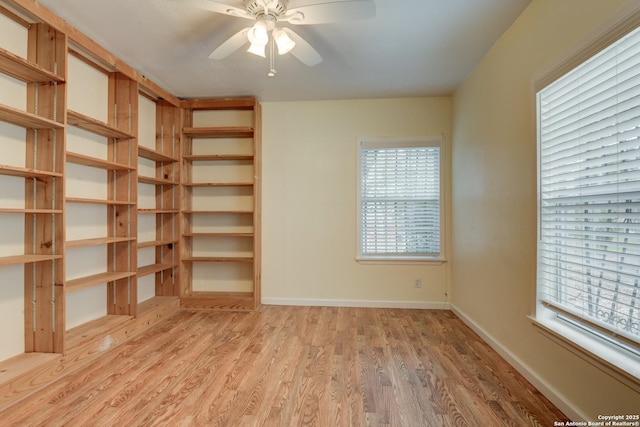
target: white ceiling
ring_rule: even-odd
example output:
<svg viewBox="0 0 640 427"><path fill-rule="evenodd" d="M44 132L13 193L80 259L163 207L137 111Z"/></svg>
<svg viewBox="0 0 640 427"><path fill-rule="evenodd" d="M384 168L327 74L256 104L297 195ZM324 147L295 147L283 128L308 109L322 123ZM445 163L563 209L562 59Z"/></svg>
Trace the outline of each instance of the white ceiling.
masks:
<svg viewBox="0 0 640 427"><path fill-rule="evenodd" d="M449 95L460 84L490 48L532 0L376 0L377 17L369 20L330 24L295 26L285 23L279 24L293 29L319 52L325 61L313 67L307 67L289 54L276 57L277 77L266 77L270 62L240 49L221 61L208 59L210 52L232 35L252 23L246 20L191 7L174 0L38 0L44 5L134 68L174 95L187 98L202 97L255 96L262 101L337 99ZM329 0L289 0L290 8ZM243 0L218 0L242 8Z"/></svg>

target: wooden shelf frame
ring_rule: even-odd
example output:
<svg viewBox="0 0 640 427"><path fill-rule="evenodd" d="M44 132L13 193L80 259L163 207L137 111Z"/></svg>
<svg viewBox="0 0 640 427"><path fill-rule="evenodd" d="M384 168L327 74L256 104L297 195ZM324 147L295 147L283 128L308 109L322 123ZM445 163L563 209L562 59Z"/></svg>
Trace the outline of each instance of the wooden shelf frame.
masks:
<svg viewBox="0 0 640 427"><path fill-rule="evenodd" d="M136 272L103 272L66 281L66 292L68 293L96 286L102 284L109 283L129 278L136 275Z"/></svg>
<svg viewBox="0 0 640 427"><path fill-rule="evenodd" d="M124 238L137 236L137 163L139 91L139 83L120 71L108 73L108 88L107 110L108 123L103 123L84 116L78 117L85 130L93 131L107 137L109 146L107 161L114 163L134 166L134 170L107 169L107 193L110 199L107 204L107 228L109 237ZM131 276L121 277L107 283L107 314L112 315L126 315L135 317L137 312L138 291L136 274L137 266L137 253L136 240L126 242L112 243L107 253L107 265L109 271L122 272L134 272Z"/></svg>
<svg viewBox="0 0 640 427"><path fill-rule="evenodd" d="M137 269L137 274L138 278L157 273L164 271L171 270L177 267L177 265L171 264L155 263L157 264L153 264L144 266Z"/></svg>
<svg viewBox="0 0 640 427"><path fill-rule="evenodd" d="M138 249L152 247L175 245L179 244L179 240L154 240L152 241L144 241L142 242L138 241L137 246Z"/></svg>
<svg viewBox="0 0 640 427"><path fill-rule="evenodd" d="M259 164L259 147L251 154L185 154L182 148L184 138L238 138L260 140L260 108L255 99L247 98L178 101L47 10L30 2L21 2L15 7L29 19L27 60L0 47L0 73L27 83L27 102L24 110L0 103L0 120L26 129L26 162L22 166L0 165L0 175L25 179L25 207L0 208L0 213L23 215L25 219L24 247L37 247L36 253L0 258L0 265L39 264L25 268L24 299L25 352L63 353L72 345L86 345L80 337L98 329L123 328L138 315L152 313L147 307L175 302L177 297L222 297L245 301L241 306L255 308L259 303L259 287L250 293L198 293L187 290L181 277L184 267L181 258L185 241L203 234L181 235L186 223L181 208L184 193L195 187L238 186L257 186L250 182L182 184L183 165L196 162L226 160ZM85 56L83 60L97 64L108 76L108 121L104 122L68 108L66 87L69 54ZM66 331L65 301L52 304L51 295L61 296L106 283L108 316ZM106 205L108 236L66 241L65 230L68 202ZM65 197L66 163L107 170L107 199ZM65 273L66 251L101 245L107 245L106 272L68 280ZM250 126L195 127L185 126L182 110L251 110L256 117ZM70 126L108 139L108 158L104 159L65 150L66 133ZM156 100L157 122L156 149L138 146L138 97L141 93ZM155 213L157 240L137 243L137 213ZM156 275L156 296L153 302L137 304L137 277L145 274ZM138 209L137 183L156 185L156 209ZM256 257L192 257L187 263L204 262L204 258L218 262L238 262L258 266ZM137 156L156 162L156 177L138 177ZM156 263L137 268L137 248L153 248L156 252ZM191 213L260 215L257 201L253 209L196 211ZM210 233L209 237L231 236L259 240L259 227L255 222L251 233ZM255 274L259 276L259 268L254 268ZM126 216L132 222L121 221Z"/></svg>
<svg viewBox="0 0 640 427"><path fill-rule="evenodd" d="M138 214L179 214L181 210L177 209L159 209L143 208L137 210Z"/></svg>
<svg viewBox="0 0 640 427"><path fill-rule="evenodd" d="M211 263L253 263L255 257L239 256L235 257L225 256L192 256L183 258L183 262L188 263L202 263L206 262Z"/></svg>
<svg viewBox="0 0 640 427"><path fill-rule="evenodd" d="M185 136L201 138L254 138L254 130L252 127L240 126L231 126L229 127L187 127L183 128L183 133Z"/></svg>
<svg viewBox="0 0 640 427"><path fill-rule="evenodd" d="M105 199L80 198L76 197L66 197L65 200L68 203L76 203L95 204L112 205L131 206L135 206L136 203L132 201L113 200Z"/></svg>
<svg viewBox="0 0 640 427"><path fill-rule="evenodd" d="M41 83L54 82L63 83L66 77L58 75L39 65L17 55L0 47L0 73L11 77L26 83Z"/></svg>
<svg viewBox="0 0 640 427"><path fill-rule="evenodd" d="M211 98L193 99L181 100L180 107L186 110L196 111L201 110L213 111L216 110L235 110L242 111L255 110L257 106L256 98L247 96L248 97L218 98Z"/></svg>
<svg viewBox="0 0 640 427"><path fill-rule="evenodd" d="M261 108L255 99L247 97L234 99L209 99L183 101L184 115L182 163L182 184L183 194L182 219L182 259L186 292L182 299L183 307L255 309L260 305L260 221L261 217L260 208L261 187L260 183L261 129ZM210 268L223 274L237 274L237 289L246 288L246 272L253 275L253 292L203 292L193 290L194 271L200 268ZM197 188L232 188L228 192L224 189L225 199L217 206L212 204L203 209L198 208L194 199L203 195ZM212 168L221 167L215 181L205 182L201 179L193 180L195 168L206 166L201 162L213 162L205 165ZM231 229L217 232L199 232L195 226L200 220L234 224ZM219 245L221 256L199 256L197 247L204 242L202 238L210 239L212 245ZM227 118L236 121L229 126L194 126L194 116L205 110L206 118L196 123L205 123L209 117L216 124ZM240 167L250 166L253 170L251 178L238 180L232 173L224 174L235 166ZM252 244L252 255L246 256L248 251L225 248L230 239L240 239L245 250L247 244ZM251 140L252 150L249 154L246 149L246 138ZM218 141L205 141L209 139L227 139L217 148ZM246 198L249 193L253 200L249 207L246 203ZM233 188L247 188L251 190L235 192ZM247 111L251 112L251 123L247 123ZM217 111L225 111L222 116L215 117ZM227 265L240 265L236 267L223 267ZM235 110L244 112L236 115ZM232 201L235 196L238 203ZM192 149L197 144L197 150ZM227 288L234 289L233 285Z"/></svg>
<svg viewBox="0 0 640 427"><path fill-rule="evenodd" d="M135 166L126 165L81 154L67 151L66 154L66 161L70 163L91 167L99 168L107 170L123 170L132 171L136 170Z"/></svg>
<svg viewBox="0 0 640 427"><path fill-rule="evenodd" d="M64 334L57 333L65 324L65 306L55 297L64 294L64 183L65 169L64 164L66 101L67 51L68 37L48 23L34 22L27 28L27 45L26 60L4 50L0 54L0 72L26 83L26 107L24 111L5 105L0 105L0 120L25 128L25 162L22 168L4 167L1 174L24 178L24 209L2 209L6 213L14 212L24 214L24 239L25 255L16 257L5 257L3 261L24 264L24 339L25 352L60 353L64 352Z"/></svg>
<svg viewBox="0 0 640 427"><path fill-rule="evenodd" d="M182 214L239 214L251 214L255 212L252 210L243 210L239 209L235 210L228 209L222 210L190 210L182 210Z"/></svg>
<svg viewBox="0 0 640 427"><path fill-rule="evenodd" d="M254 154L199 154L197 155L183 155L183 160L190 161L222 161L229 160L250 161L254 160Z"/></svg>
<svg viewBox="0 0 640 427"><path fill-rule="evenodd" d="M41 215L60 214L64 213L62 209L48 209L26 208L0 208L0 213L13 213L32 214Z"/></svg>
<svg viewBox="0 0 640 427"><path fill-rule="evenodd" d="M179 159L181 139L180 133L181 125L181 112L179 108L162 100L154 100L156 116L155 140L151 149L149 140L138 146L138 157L155 162L155 176L138 176L138 183L146 184L155 186L155 208L141 208L137 210L138 215L155 215L155 240L147 242L142 242L138 245L138 249L151 248L155 249L155 263L138 268L138 277L154 275L156 297L178 297L182 294L180 252L180 241L179 236L181 216L180 203L182 191L180 183L181 163Z"/></svg>
<svg viewBox="0 0 640 427"><path fill-rule="evenodd" d="M141 157L158 162L179 162L178 158L165 154L153 149L140 145L138 147L138 155Z"/></svg>
<svg viewBox="0 0 640 427"><path fill-rule="evenodd" d="M210 182L188 183L182 183L186 187L200 188L223 187L249 187L254 185L254 182L242 182Z"/></svg>
<svg viewBox="0 0 640 427"><path fill-rule="evenodd" d="M0 257L0 266L4 266L20 264L27 264L37 262L49 261L58 259L62 259L62 255L57 255L53 254L49 255L27 254L23 255L6 256Z"/></svg>
<svg viewBox="0 0 640 427"><path fill-rule="evenodd" d="M102 237L100 238L93 238L73 240L66 242L66 247L67 249L88 247L93 246L106 245L114 243L118 243L131 242L135 241L136 239L132 237Z"/></svg>
<svg viewBox="0 0 640 427"><path fill-rule="evenodd" d="M18 2L2 12L3 17L14 21L26 29L26 58L5 49L5 41L0 41L0 74L26 83L26 107L14 108L15 103L0 104L0 121L25 128L25 161L23 165L0 165L0 176L24 179L25 195L15 208L0 208L1 220L14 221L20 214L24 219L24 245L28 254L0 257L0 265L24 265L24 343L26 359L34 355L57 354L45 357L47 361L54 360L76 344L86 347L85 336L93 334L90 340L98 344L105 338L97 336L104 332L110 335L113 325L123 337L130 333L130 324L136 320L137 305L137 215L138 97L140 93L161 99L160 103L172 106L177 119L174 134L178 140L172 155L153 150L140 149L140 156L175 165L180 169L180 101L108 52L43 6L29 2ZM108 122L103 122L67 108L68 55L80 55L83 61L92 63L108 75ZM107 283L108 316L67 331L64 295L92 285L97 280ZM66 203L97 203L106 205L108 237L66 240L65 221L69 207ZM107 170L109 201L66 197L66 169L70 163ZM66 281L64 250L108 244L106 264L109 272ZM108 138L108 160L65 151L67 129L71 126ZM152 322L158 307L165 313L178 308L177 296L158 297L140 304L144 317L135 328L141 330ZM174 225L178 231L169 244L151 245L155 247L174 246L176 270L180 270L179 255L179 220ZM170 179L178 201L181 194L180 173ZM170 181L158 175L152 183L162 188L163 198ZM131 217L131 223L119 224L124 216ZM170 214L177 219L181 214ZM131 251L132 256L121 256Z"/></svg>
<svg viewBox="0 0 640 427"><path fill-rule="evenodd" d="M191 232L185 232L182 236L191 238L196 237L233 237L250 238L254 238L254 233L250 232Z"/></svg>
<svg viewBox="0 0 640 427"><path fill-rule="evenodd" d="M0 175L17 177L28 178L40 178L55 177L62 178L63 174L56 172L43 170L5 165L0 165Z"/></svg>
<svg viewBox="0 0 640 427"><path fill-rule="evenodd" d="M153 185L165 186L169 186L180 185L180 183L171 180L159 178L155 178L144 176L142 176L138 175L138 182L141 183Z"/></svg>
<svg viewBox="0 0 640 427"><path fill-rule="evenodd" d="M67 123L73 126L95 134L110 138L131 139L135 138L135 135L127 131L122 130L114 126L72 110L67 110Z"/></svg>
<svg viewBox="0 0 640 427"><path fill-rule="evenodd" d="M0 120L9 123L26 128L33 129L63 129L64 124L29 112L20 110L0 103Z"/></svg>

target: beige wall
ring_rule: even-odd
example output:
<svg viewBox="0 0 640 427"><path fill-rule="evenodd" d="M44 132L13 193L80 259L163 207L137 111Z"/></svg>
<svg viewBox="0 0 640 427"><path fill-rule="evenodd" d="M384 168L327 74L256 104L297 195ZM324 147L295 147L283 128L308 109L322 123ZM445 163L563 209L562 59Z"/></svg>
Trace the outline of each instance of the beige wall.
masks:
<svg viewBox="0 0 640 427"><path fill-rule="evenodd" d="M303 102L268 102L263 104L263 296L264 303L286 303L413 306L418 307L441 306L446 300L447 265L366 265L356 262L356 137L428 136L444 134L447 145L450 134L450 98L435 98L382 99ZM414 280L421 276L423 284L421 289L414 289Z"/></svg>
<svg viewBox="0 0 640 427"><path fill-rule="evenodd" d="M533 312L535 294L536 256L536 150L534 81L583 45L621 16L621 9L639 5L637 1L609 0L534 0L532 4L504 35L454 95L452 107L453 125L453 192L452 305L508 356L535 375L537 386L555 395L557 404L570 415L578 415L593 420L600 414L636 414L640 405L640 395L537 333L527 316Z"/></svg>

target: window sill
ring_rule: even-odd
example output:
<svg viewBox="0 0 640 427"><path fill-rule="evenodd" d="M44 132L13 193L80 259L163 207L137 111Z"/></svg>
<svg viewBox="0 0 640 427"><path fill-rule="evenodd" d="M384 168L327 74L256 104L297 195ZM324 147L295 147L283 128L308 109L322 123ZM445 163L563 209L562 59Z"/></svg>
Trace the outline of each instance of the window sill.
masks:
<svg viewBox="0 0 640 427"><path fill-rule="evenodd" d="M434 265L441 265L447 262L446 259L438 258L401 258L379 257L356 257L356 262L363 264L406 264L411 265L411 264Z"/></svg>
<svg viewBox="0 0 640 427"><path fill-rule="evenodd" d="M572 326L561 320L550 318L537 318L530 316L534 326L545 336L584 360L599 368L640 394L640 357L636 356L629 352L621 351L614 345L604 340Z"/></svg>

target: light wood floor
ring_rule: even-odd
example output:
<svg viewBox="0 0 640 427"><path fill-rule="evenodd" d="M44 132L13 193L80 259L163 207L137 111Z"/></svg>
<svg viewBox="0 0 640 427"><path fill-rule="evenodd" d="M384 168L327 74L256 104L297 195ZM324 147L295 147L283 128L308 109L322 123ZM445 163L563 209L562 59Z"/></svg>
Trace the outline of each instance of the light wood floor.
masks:
<svg viewBox="0 0 640 427"><path fill-rule="evenodd" d="M567 420L556 408L449 311L264 306L257 312L181 311L144 334L106 352L93 364L58 380L5 410L0 416L1 425L138 426L151 425L174 426L394 426L551 426L555 420Z"/></svg>

